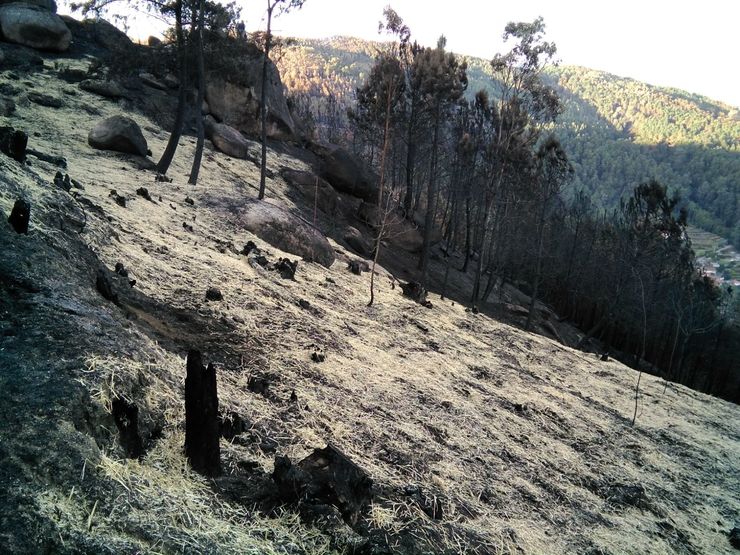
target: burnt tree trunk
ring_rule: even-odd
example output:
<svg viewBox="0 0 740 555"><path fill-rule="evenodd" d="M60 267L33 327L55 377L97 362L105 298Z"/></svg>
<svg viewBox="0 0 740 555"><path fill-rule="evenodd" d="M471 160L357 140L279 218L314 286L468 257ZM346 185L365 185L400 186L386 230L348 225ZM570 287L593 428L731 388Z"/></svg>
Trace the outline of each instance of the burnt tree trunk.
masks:
<svg viewBox="0 0 740 555"><path fill-rule="evenodd" d="M466 220L465 233L464 262L460 271L463 273L467 273L469 261L470 261L472 253L471 240L471 226L472 228L471 216L470 197L468 196L465 200L465 210Z"/></svg>
<svg viewBox="0 0 740 555"><path fill-rule="evenodd" d="M266 180L266 167L267 147L266 143L267 137L267 111L266 102L267 74L272 37L271 36L271 17L276 3L268 2L267 19L267 31L265 37L265 42L264 55L261 76L260 110L261 136L261 149L260 182L258 199L262 200L265 196Z"/></svg>
<svg viewBox="0 0 740 555"><path fill-rule="evenodd" d="M422 250L418 266L420 273L420 281L422 285L426 287L427 282L431 242L432 229L434 225L437 206L438 187L436 178L437 176L437 164L439 137L441 103L438 100L435 112L435 126L434 130L427 191L427 209L425 217Z"/></svg>
<svg viewBox="0 0 740 555"><path fill-rule="evenodd" d="M26 158L28 135L24 132L9 126L0 127L0 151L19 162L24 162Z"/></svg>
<svg viewBox="0 0 740 555"><path fill-rule="evenodd" d="M30 218L30 204L26 201L22 199L17 199L14 204L13 208L9 217L8 221L15 231L19 234L27 234Z"/></svg>
<svg viewBox="0 0 740 555"><path fill-rule="evenodd" d="M196 34L197 40L197 62L198 90L196 104L197 132L197 143L190 175L188 183L192 185L196 185L198 180L201 164L204 142L204 121L202 107L204 101L205 91L205 77L203 37L204 15L205 4L204 0L200 0L198 10L198 29Z"/></svg>
<svg viewBox="0 0 740 555"><path fill-rule="evenodd" d="M112 403L112 413L116 425L119 431L119 436L120 442L126 453L127 458L139 459L144 453L142 440L138 430L138 407L121 398L115 398Z"/></svg>
<svg viewBox="0 0 740 555"><path fill-rule="evenodd" d="M207 476L215 476L220 474L220 447L219 442L220 432L218 414L218 405L217 388L215 367L210 363L207 368L203 365L200 352L192 349L187 355L185 391L186 425L185 451L192 468L196 471Z"/></svg>
<svg viewBox="0 0 740 555"><path fill-rule="evenodd" d="M178 73L179 84L178 99L174 124L173 129L164 152L157 165L156 169L158 174L165 175L171 164L178 146L184 124L186 103L186 79L187 73L186 66L187 60L185 40L182 25L183 14L182 13L182 0L177 0L174 4L177 53ZM196 108L200 111L200 106Z"/></svg>

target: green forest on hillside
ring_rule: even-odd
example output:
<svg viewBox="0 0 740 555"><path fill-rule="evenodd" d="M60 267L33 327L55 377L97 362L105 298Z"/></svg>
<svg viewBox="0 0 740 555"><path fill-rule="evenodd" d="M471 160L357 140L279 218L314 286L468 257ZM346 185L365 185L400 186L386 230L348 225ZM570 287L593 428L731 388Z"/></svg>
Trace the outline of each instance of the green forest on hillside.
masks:
<svg viewBox="0 0 740 555"><path fill-rule="evenodd" d="M689 211L691 224L726 238L736 247L740 246L740 212L738 202L740 175L740 115L736 108L696 95L674 89L662 88L582 67L549 67L544 80L554 87L562 100L564 110L553 130L563 144L575 169L574 178L565 193L571 196L581 190L587 192L596 203L606 208L615 207L636 185L649 179L656 179L678 192ZM338 37L324 40L299 39L281 52L278 63L285 86L289 93L311 107L318 127L328 135L340 133L347 109L354 100L354 92L366 79L382 44L348 37ZM467 97L471 98L482 89L494 94L489 60L465 57L468 67Z"/></svg>

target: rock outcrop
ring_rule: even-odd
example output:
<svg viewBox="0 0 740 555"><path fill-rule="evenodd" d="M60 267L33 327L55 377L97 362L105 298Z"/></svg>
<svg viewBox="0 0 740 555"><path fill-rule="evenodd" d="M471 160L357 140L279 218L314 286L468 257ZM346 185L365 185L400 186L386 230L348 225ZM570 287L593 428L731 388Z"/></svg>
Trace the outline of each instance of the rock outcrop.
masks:
<svg viewBox="0 0 740 555"><path fill-rule="evenodd" d="M139 73L139 78L144 85L163 91L165 91L169 88L167 84L150 73L146 72Z"/></svg>
<svg viewBox="0 0 740 555"><path fill-rule="evenodd" d="M98 122L88 135L88 142L92 148L105 150L109 150L146 156L148 150L147 143L138 125L135 121L125 116L117 115Z"/></svg>
<svg viewBox="0 0 740 555"><path fill-rule="evenodd" d="M212 117L208 115L205 119L205 133L208 138L218 150L229 156L240 159L247 159L249 152L249 143L239 131L228 125L218 122Z"/></svg>
<svg viewBox="0 0 740 555"><path fill-rule="evenodd" d="M0 34L3 40L23 45L39 50L62 52L68 50L72 37L70 32L63 20L47 7L56 7L51 3L43 3L45 7L23 3L13 3L0 5Z"/></svg>
<svg viewBox="0 0 740 555"><path fill-rule="evenodd" d="M338 191L346 193L372 203L377 203L378 198L377 179L372 173L370 169L363 165L362 162L341 147L335 147L325 152L321 172L323 177Z"/></svg>
<svg viewBox="0 0 740 555"><path fill-rule="evenodd" d="M93 79L85 79L79 83L79 86L82 90L108 98L116 99L127 96L120 85L113 81L109 81Z"/></svg>
<svg viewBox="0 0 740 555"><path fill-rule="evenodd" d="M356 215L359 220L372 228L378 228L383 222L384 216L383 212L377 204L368 202L363 200L358 207L357 213Z"/></svg>
<svg viewBox="0 0 740 555"><path fill-rule="evenodd" d="M97 46L104 49L106 55L118 55L122 52L131 49L134 45L127 35L110 23L102 19L88 19L79 21L69 16L62 15L61 18L72 33L76 42L80 41Z"/></svg>
<svg viewBox="0 0 740 555"><path fill-rule="evenodd" d="M243 227L274 246L284 251L301 257L305 260L316 262L328 268L332 265L335 259L334 251L327 239L320 231L301 218L279 207L264 201L252 200L247 202L240 213L240 222Z"/></svg>
<svg viewBox="0 0 740 555"><path fill-rule="evenodd" d="M55 0L0 0L0 6L7 4L21 3L41 8L48 11L52 13L57 13L57 5Z"/></svg>
<svg viewBox="0 0 740 555"><path fill-rule="evenodd" d="M377 204L362 201L355 214L357 219L372 229L379 230L382 224L383 230L383 240L402 250L412 253L417 253L421 251L423 243L423 237L421 232L414 223L404 218L400 211L394 210L387 213L379 208ZM432 239L432 246L441 240L441 235L435 233Z"/></svg>
<svg viewBox="0 0 740 555"><path fill-rule="evenodd" d="M316 204L318 208L328 215L334 215L338 208L338 204L339 200L336 192L327 181L311 172L287 169L282 169L281 174L287 183L300 192L310 207Z"/></svg>
<svg viewBox="0 0 740 555"><path fill-rule="evenodd" d="M408 252L413 253L421 252L423 244L423 238L421 232L411 223L405 220L397 219L391 227L388 237L389 242L396 247Z"/></svg>
<svg viewBox="0 0 740 555"><path fill-rule="evenodd" d="M9 117L15 112L16 108L15 102L9 98L0 98L0 117ZM0 50L0 64L3 60L2 57L2 53Z"/></svg>
<svg viewBox="0 0 740 555"><path fill-rule="evenodd" d="M372 240L363 236L359 230L349 225L344 232L344 241L356 252L362 256L368 258L371 256L373 251Z"/></svg>
<svg viewBox="0 0 740 555"><path fill-rule="evenodd" d="M218 77L211 79L206 86L206 99L211 113L220 121L250 136L258 136L260 132L260 102L262 86L261 79L263 56L261 51L255 48L242 58L238 72L240 82L235 82ZM268 137L279 139L290 139L294 137L295 125L283 93L283 87L277 67L270 61L268 65L266 98L268 127L267 132Z"/></svg>

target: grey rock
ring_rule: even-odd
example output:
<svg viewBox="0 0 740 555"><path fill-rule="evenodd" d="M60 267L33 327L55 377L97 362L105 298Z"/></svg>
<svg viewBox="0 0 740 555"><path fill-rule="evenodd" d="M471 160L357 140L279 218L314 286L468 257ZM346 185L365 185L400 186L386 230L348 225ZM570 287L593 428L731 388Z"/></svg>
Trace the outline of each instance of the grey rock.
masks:
<svg viewBox="0 0 740 555"><path fill-rule="evenodd" d="M46 94L32 91L27 94L29 100L34 103L42 106L56 108L61 108L63 104L59 98Z"/></svg>
<svg viewBox="0 0 740 555"><path fill-rule="evenodd" d="M56 13L57 9L56 1L52 0L0 0L0 5L19 3L35 6L46 10L52 13Z"/></svg>
<svg viewBox="0 0 740 555"><path fill-rule="evenodd" d="M305 260L316 262L328 268L332 265L335 259L334 251L327 239L319 230L301 218L283 209L264 201L249 200L240 212L239 221L244 228L258 236L275 247L287 252L301 257Z"/></svg>
<svg viewBox="0 0 740 555"><path fill-rule="evenodd" d="M247 159L249 152L249 143L239 131L228 125L216 122L210 115L205 118L205 132L207 136L218 150L229 156L240 159Z"/></svg>
<svg viewBox="0 0 740 555"><path fill-rule="evenodd" d="M740 550L740 526L736 526L728 533L728 537L731 544L735 549Z"/></svg>
<svg viewBox="0 0 740 555"><path fill-rule="evenodd" d="M307 202L312 207L316 204L318 208L328 215L333 215L337 212L339 200L338 196L336 192L327 181L311 172L287 169L282 169L281 174L287 183L300 192Z"/></svg>
<svg viewBox="0 0 740 555"><path fill-rule="evenodd" d="M263 59L262 52L255 48L241 59L238 74L241 82L237 83L220 78L213 79L206 84L206 99L211 113L220 121L250 136L258 136L260 132L260 102L262 86L261 76ZM268 137L279 139L290 139L294 137L295 125L283 93L283 87L277 67L270 60L268 64L266 98L268 117L267 133Z"/></svg>
<svg viewBox="0 0 740 555"><path fill-rule="evenodd" d="M117 115L108 118L97 123L93 129L89 132L88 139L90 146L97 149L110 150L146 156L148 149L147 143L138 125L135 121L125 116Z"/></svg>
<svg viewBox="0 0 740 555"><path fill-rule="evenodd" d="M115 99L120 98L125 96L125 92L123 90L117 83L110 81L87 79L79 83L79 87L83 90L89 92L108 98Z"/></svg>
<svg viewBox="0 0 740 555"><path fill-rule="evenodd" d="M71 33L61 18L54 13L41 7L17 3L0 5L0 31L5 40L40 50L62 52L68 50L71 40Z"/></svg>
<svg viewBox="0 0 740 555"><path fill-rule="evenodd" d="M354 227L348 226L344 234L344 240L351 248L363 257L367 257L371 256L373 249L371 240L362 235L360 231Z"/></svg>
<svg viewBox="0 0 740 555"><path fill-rule="evenodd" d="M125 50L133 46L133 43L126 34L110 23L102 19L85 20L81 23L89 32L92 38L96 43L110 51L114 52Z"/></svg>
<svg viewBox="0 0 740 555"><path fill-rule="evenodd" d="M160 90L168 90L168 85L158 79L153 75L149 73L140 73L139 77L144 84L150 87Z"/></svg>
<svg viewBox="0 0 740 555"><path fill-rule="evenodd" d="M165 75L162 81L168 88L175 89L179 87L179 81L177 77L171 73Z"/></svg>
<svg viewBox="0 0 740 555"><path fill-rule="evenodd" d="M4 98L0 98L0 116L5 117L9 117L15 112L16 106L12 99Z"/></svg>
<svg viewBox="0 0 740 555"><path fill-rule="evenodd" d="M360 221L373 228L378 228L382 224L383 218L383 214L378 206L379 205L364 201L358 206L357 216Z"/></svg>
<svg viewBox="0 0 740 555"><path fill-rule="evenodd" d="M328 150L325 154L322 169L322 176L338 191L346 193L372 203L378 202L377 178L360 160L341 147L337 147Z"/></svg>

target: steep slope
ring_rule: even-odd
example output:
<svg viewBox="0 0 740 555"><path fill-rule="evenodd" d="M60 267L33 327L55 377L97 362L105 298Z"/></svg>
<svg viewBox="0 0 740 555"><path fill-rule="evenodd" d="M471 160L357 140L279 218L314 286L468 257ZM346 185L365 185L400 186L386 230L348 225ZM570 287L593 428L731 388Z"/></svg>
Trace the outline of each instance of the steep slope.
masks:
<svg viewBox="0 0 740 555"><path fill-rule="evenodd" d="M547 79L556 89L564 102L564 111L554 131L564 144L576 170L575 177L569 188L570 192L585 190L592 194L597 204L609 208L618 205L619 199L640 183L656 178L681 194L691 212L691 223L727 238L736 246L740 246L740 186L740 116L737 108L697 95L678 90L654 86L587 68L566 66L550 69ZM309 95L322 120L343 112L321 99L332 93L340 105L351 105L355 88L361 85L369 74L375 56L382 44L348 37L337 37L324 40L298 39L295 45L285 50L278 63L288 92ZM469 98L482 88L493 93L489 60L465 56L468 64Z"/></svg>
<svg viewBox="0 0 740 555"><path fill-rule="evenodd" d="M2 217L0 276L0 551L11 553L320 553L347 551L388 553L731 553L727 534L739 518L740 413L736 406L678 386L665 391L662 380L643 375L636 427L630 426L636 372L465 310L464 306L435 298L430 309L404 298L391 275L379 269L375 305L367 307L369 274L352 275L342 262L356 257L332 240L339 260L330 268L300 261L295 281L284 279L240 253L245 242L254 241L270 261L286 255L242 228L239 208L257 193L258 171L252 162L227 158L208 147L198 188L186 185L195 139L184 136L170 173L173 183L156 182L149 160L89 149L86 132L101 118L124 112L140 123L155 159L164 149L168 134L125 102L110 102L59 80L51 60L41 69L15 79L5 71L0 80L23 85L15 96L17 114L0 121L28 131L34 149L67 158L69 175L85 188L72 195L51 183L58 166L35 158L26 166L0 154L0 214L6 217L18 196L31 201L31 233L17 236ZM356 532L341 523L303 524L296 506L265 512L254 509L255 490L269 487L275 453L297 459L331 441L369 473L375 484L374 501ZM225 475L211 483L190 471L183 454L185 353L193 347L216 363L222 412L238 416L244 426L234 439L220 441ZM309 153L275 142L269 150L268 199L310 220L313 212L280 176L281 168L308 169ZM139 460L126 459L111 411L116 397L137 405L146 454ZM119 304L104 300L94 285L99 264L111 269L121 261L137 285L112 275ZM31 87L63 100L61 109L36 105L27 99ZM270 383L265 394L250 392L249 380L257 375ZM54 58L60 65L84 68L91 60ZM216 286L224 301L206 302L206 289ZM337 224L320 213L319 226L328 232ZM127 199L125 208L114 201L111 189ZM311 361L314 351L326 354L322 362ZM146 186L153 202L136 194Z"/></svg>

